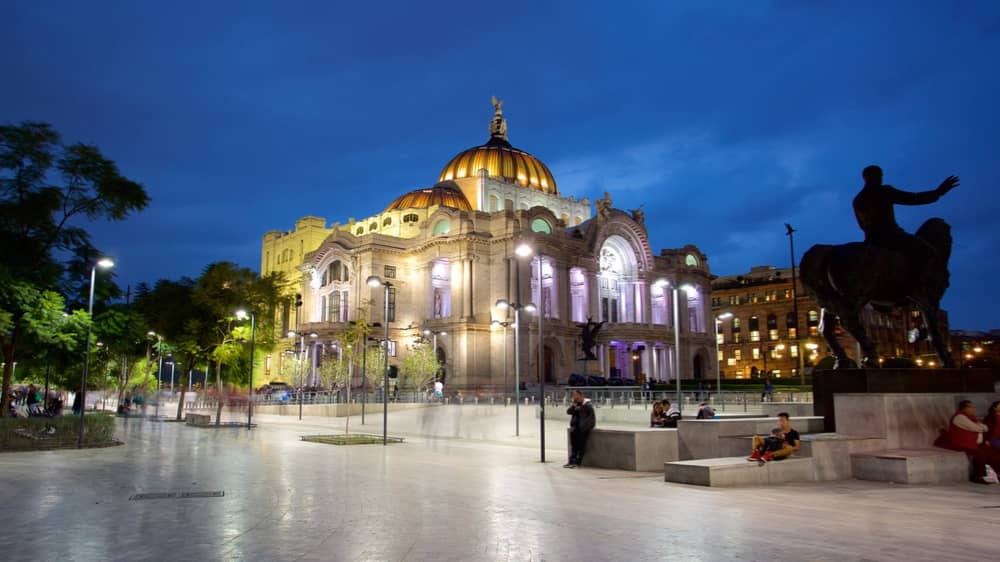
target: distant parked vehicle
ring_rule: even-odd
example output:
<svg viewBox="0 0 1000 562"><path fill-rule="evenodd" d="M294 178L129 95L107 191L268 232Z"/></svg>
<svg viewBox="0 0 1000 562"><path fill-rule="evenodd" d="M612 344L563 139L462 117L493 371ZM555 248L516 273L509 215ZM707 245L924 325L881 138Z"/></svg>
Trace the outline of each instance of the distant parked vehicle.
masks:
<svg viewBox="0 0 1000 562"><path fill-rule="evenodd" d="M589 375L587 378L587 386L608 386L608 380L601 376Z"/></svg>

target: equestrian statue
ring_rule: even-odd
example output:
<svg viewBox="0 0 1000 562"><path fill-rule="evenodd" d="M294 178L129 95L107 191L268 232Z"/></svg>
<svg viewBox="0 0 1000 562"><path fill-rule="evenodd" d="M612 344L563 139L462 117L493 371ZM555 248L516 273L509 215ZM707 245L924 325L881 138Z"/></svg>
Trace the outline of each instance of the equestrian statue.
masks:
<svg viewBox="0 0 1000 562"><path fill-rule="evenodd" d="M845 329L857 340L863 353L860 366L874 368L879 367L877 349L865 331L861 318L862 309L870 303L876 311L887 312L898 307L915 307L921 312L925 329L943 367L951 368L955 365L938 326L940 302L949 284L948 264L952 243L950 225L940 218L930 218L912 235L903 230L895 221L894 205L923 205L932 203L960 184L957 176L949 176L936 189L922 192L907 192L882 183L883 171L877 166L867 166L862 173L864 186L853 200L854 215L865 236L865 241L838 245L815 245L804 254L800 264L800 278L804 288L822 307L819 329L835 356L834 369L848 367L848 357L835 336L837 317Z"/></svg>

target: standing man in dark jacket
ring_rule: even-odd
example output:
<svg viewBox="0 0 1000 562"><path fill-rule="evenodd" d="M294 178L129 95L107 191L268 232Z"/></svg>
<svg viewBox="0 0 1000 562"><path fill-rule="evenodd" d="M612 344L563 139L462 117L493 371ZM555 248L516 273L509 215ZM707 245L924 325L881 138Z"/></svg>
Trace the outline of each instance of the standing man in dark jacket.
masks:
<svg viewBox="0 0 1000 562"><path fill-rule="evenodd" d="M566 413L571 415L570 426L570 444L569 461L563 468L575 468L581 464L588 435L595 425L596 419L594 410L590 400L585 398L580 390L575 390L572 395L572 403Z"/></svg>

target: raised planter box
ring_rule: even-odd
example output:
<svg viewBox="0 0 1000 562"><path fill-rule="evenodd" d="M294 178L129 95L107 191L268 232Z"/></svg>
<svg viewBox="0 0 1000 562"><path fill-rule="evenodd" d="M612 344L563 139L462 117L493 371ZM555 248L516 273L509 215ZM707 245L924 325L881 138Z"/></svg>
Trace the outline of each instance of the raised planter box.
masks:
<svg viewBox="0 0 1000 562"><path fill-rule="evenodd" d="M199 426L210 425L212 417L208 414L203 414L187 413L185 420L188 425Z"/></svg>

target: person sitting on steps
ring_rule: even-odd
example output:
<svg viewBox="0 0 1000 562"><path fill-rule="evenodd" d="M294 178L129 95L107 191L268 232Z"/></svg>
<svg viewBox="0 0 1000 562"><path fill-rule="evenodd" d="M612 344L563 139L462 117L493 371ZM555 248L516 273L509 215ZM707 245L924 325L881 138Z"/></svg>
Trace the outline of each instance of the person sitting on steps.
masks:
<svg viewBox="0 0 1000 562"><path fill-rule="evenodd" d="M663 407L660 402L655 402L653 405L653 409L650 418L650 427L657 428L665 427L666 419Z"/></svg>
<svg viewBox="0 0 1000 562"><path fill-rule="evenodd" d="M784 443L780 449L770 453L771 457L769 460L780 460L788 457L800 449L801 440L799 432L792 428L790 422L788 412L783 412L778 414L779 427L784 437ZM752 442L753 450L749 458L751 460L763 460L764 454L758 452L759 448L765 443L765 439L755 434Z"/></svg>
<svg viewBox="0 0 1000 562"><path fill-rule="evenodd" d="M672 428L677 428L677 423L682 417L680 411L667 400L663 400L661 403L664 409L665 422L663 427Z"/></svg>
<svg viewBox="0 0 1000 562"><path fill-rule="evenodd" d="M784 435L780 427L772 429L770 435L761 440L760 445L755 448L748 460L754 460L762 463L774 460L773 454L783 448L785 444Z"/></svg>

